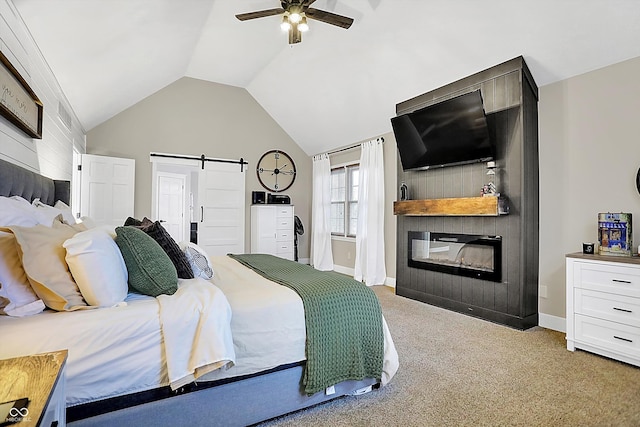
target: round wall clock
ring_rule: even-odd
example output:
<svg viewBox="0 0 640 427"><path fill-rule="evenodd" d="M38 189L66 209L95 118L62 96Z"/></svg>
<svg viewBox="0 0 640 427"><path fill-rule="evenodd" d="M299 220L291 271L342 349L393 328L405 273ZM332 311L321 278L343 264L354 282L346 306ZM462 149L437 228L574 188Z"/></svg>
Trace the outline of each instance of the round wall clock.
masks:
<svg viewBox="0 0 640 427"><path fill-rule="evenodd" d="M258 162L256 171L258 179L261 185L266 189L273 192L281 192L287 190L294 182L296 175L296 170L295 165L291 157L287 154L279 150L270 150L262 155Z"/></svg>
<svg viewBox="0 0 640 427"><path fill-rule="evenodd" d="M640 168L639 168L637 173L636 180L636 186L639 193L640 193Z"/></svg>

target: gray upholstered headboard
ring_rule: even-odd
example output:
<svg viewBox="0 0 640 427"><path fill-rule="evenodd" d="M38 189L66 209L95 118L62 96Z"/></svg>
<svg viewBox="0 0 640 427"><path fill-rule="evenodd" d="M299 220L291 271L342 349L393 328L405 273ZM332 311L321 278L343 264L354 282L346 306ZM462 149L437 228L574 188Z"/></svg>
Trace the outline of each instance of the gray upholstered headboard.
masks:
<svg viewBox="0 0 640 427"><path fill-rule="evenodd" d="M4 160L0 159L0 196L20 196L31 202L36 198L49 205L54 205L58 199L69 205L70 195L70 182L61 180L53 180L28 170Z"/></svg>

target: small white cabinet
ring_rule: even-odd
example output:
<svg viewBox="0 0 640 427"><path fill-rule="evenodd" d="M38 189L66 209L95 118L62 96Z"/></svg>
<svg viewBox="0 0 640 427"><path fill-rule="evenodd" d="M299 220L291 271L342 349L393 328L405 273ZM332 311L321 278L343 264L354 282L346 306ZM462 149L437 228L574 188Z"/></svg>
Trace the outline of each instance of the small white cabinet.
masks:
<svg viewBox="0 0 640 427"><path fill-rule="evenodd" d="M291 205L251 205L251 253L262 253L271 254L285 259L294 260L294 207Z"/></svg>
<svg viewBox="0 0 640 427"><path fill-rule="evenodd" d="M584 255L579 253L567 255L566 264L566 289L567 311L566 315L567 349L573 351L578 348L638 366L640 366L640 259L636 257L616 257L592 255Z"/></svg>

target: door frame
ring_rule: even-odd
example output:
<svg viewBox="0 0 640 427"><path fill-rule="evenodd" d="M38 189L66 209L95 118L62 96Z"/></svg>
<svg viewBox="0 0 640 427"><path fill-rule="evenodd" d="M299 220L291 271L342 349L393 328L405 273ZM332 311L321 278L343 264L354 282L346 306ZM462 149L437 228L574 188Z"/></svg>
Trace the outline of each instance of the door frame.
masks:
<svg viewBox="0 0 640 427"><path fill-rule="evenodd" d="M199 168L197 163L190 159L166 157L154 156L150 156L150 161L152 164L151 214L154 221L158 218L158 177L158 173L169 173L177 175L183 175L185 178L185 193L183 209L183 216L185 219L183 232L184 240L189 240L191 223L194 219L191 212L193 207L191 205L193 198L189 195L197 195L197 187L195 193L192 188L191 173L197 173Z"/></svg>
<svg viewBox="0 0 640 427"><path fill-rule="evenodd" d="M185 234L185 230L189 230L189 224L187 223L188 207L187 193L188 187L187 182L189 179L189 175L181 173L162 171L156 171L156 200L154 216L154 220L163 220L159 215L160 205L159 207L160 200L157 196L158 193L161 189L159 184L161 177L172 178L181 181L182 190L181 211L180 210L181 218L181 232L182 236L180 239L173 236L176 241L183 241L188 240L188 234Z"/></svg>

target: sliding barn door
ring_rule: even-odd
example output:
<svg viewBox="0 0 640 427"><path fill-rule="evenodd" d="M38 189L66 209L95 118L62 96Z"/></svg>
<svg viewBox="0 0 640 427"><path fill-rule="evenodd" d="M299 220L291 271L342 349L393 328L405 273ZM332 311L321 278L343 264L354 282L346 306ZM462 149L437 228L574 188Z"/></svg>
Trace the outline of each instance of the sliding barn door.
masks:
<svg viewBox="0 0 640 427"><path fill-rule="evenodd" d="M204 169L200 169L198 181L198 199L200 206L200 220L198 224L198 244L210 255L224 255L228 253L240 254L245 252L244 246L245 228L245 167L241 172L241 165L237 164L208 161L204 163Z"/></svg>
<svg viewBox="0 0 640 427"><path fill-rule="evenodd" d="M134 194L135 160L130 159L81 154L81 164L80 215L89 217L98 224L105 224L118 226L123 225L128 216L134 216Z"/></svg>

